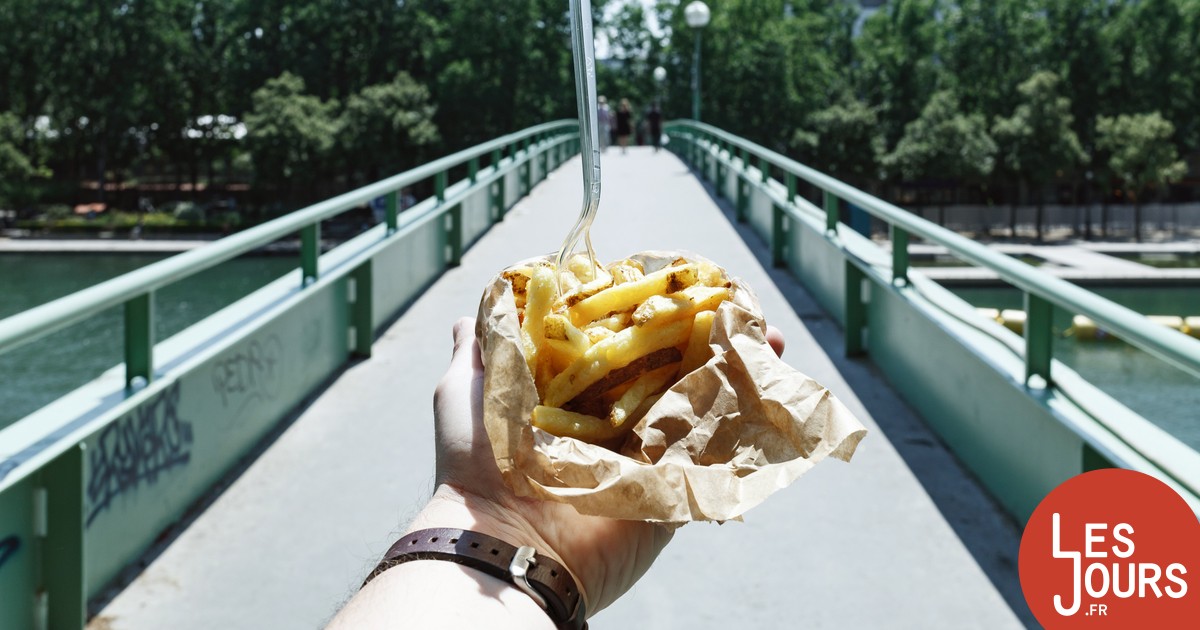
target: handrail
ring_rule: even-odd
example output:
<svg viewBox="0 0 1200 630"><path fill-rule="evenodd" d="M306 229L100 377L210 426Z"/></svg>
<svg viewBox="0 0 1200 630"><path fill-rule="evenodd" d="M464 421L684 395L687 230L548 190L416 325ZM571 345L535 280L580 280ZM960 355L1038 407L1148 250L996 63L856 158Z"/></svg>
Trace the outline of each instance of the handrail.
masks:
<svg viewBox="0 0 1200 630"><path fill-rule="evenodd" d="M770 162L785 171L803 179L830 195L848 201L904 232L903 237L895 239L898 246L907 247L907 234L914 234L945 247L952 253L975 264L995 271L1001 278L1028 293L1071 312L1086 315L1126 342L1188 373L1200 377L1200 340L1153 324L1145 316L1068 282L1041 272L1027 265L811 168L781 154L707 124L688 120L668 122L668 127L697 132ZM1040 369L1030 369L1049 381L1048 339L1046 340L1045 373ZM826 212L836 212L836 207L826 203ZM1047 312L1045 331L1049 333ZM837 225L831 217L829 225Z"/></svg>
<svg viewBox="0 0 1200 630"><path fill-rule="evenodd" d="M299 231L384 195L443 173L449 169L533 137L577 130L578 122L571 120L561 120L528 128L455 153L394 176L304 208L193 250L169 258L7 318L0 321L0 354L49 334L86 318L98 311L136 299L158 288L187 277Z"/></svg>

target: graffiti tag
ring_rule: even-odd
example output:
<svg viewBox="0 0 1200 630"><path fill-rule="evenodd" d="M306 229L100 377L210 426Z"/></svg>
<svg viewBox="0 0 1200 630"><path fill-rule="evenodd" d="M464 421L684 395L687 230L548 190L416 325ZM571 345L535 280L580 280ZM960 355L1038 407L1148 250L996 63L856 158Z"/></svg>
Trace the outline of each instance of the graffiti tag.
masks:
<svg viewBox="0 0 1200 630"><path fill-rule="evenodd" d="M110 506L113 499L143 483L155 484L161 472L189 463L193 434L192 425L179 418L180 385L176 381L139 408L104 428L98 438L94 449L89 449L89 478L87 489L89 508L86 523L88 527L98 515Z"/></svg>
<svg viewBox="0 0 1200 630"><path fill-rule="evenodd" d="M278 336L272 335L264 341L254 340L235 353L216 362L212 374L213 391L220 396L223 405L228 409L232 403L240 401L239 411L251 402L262 399L272 400L277 394L281 383L282 355L282 344Z"/></svg>
<svg viewBox="0 0 1200 630"><path fill-rule="evenodd" d="M20 549L20 539L13 535L0 540L0 568Z"/></svg>

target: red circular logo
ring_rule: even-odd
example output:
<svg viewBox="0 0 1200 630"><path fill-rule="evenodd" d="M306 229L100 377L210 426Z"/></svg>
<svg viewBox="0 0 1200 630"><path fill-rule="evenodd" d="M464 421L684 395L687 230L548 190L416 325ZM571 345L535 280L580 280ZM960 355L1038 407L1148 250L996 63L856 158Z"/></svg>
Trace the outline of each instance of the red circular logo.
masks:
<svg viewBox="0 0 1200 630"><path fill-rule="evenodd" d="M1079 475L1058 486L1037 506L1023 533L1019 556L1019 572L1023 593L1035 617L1048 630L1070 629L1195 628L1200 622L1200 522L1184 500L1166 484L1144 473L1121 469L1105 469Z"/></svg>

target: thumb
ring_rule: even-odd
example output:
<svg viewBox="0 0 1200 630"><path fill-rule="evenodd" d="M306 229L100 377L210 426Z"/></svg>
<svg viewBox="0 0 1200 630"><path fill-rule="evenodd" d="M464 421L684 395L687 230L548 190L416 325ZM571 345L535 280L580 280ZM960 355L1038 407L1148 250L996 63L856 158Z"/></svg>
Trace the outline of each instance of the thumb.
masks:
<svg viewBox="0 0 1200 630"><path fill-rule="evenodd" d="M452 363L458 360L460 356L470 350L472 341L474 337L474 332L476 319L468 317L462 317L453 325L453 336L454 342Z"/></svg>

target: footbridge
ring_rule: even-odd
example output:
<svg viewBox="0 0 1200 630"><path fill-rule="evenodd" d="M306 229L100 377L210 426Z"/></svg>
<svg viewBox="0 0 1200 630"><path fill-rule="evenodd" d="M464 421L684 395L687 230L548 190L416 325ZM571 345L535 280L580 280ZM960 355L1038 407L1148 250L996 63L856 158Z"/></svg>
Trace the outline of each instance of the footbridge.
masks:
<svg viewBox="0 0 1200 630"><path fill-rule="evenodd" d="M582 193L576 124L563 120L508 135L148 266L0 322L0 353L113 307L123 309L124 353L103 376L0 431L0 627L18 629L313 628L333 615L432 490L432 391L451 354L450 324L475 313L482 288L498 268L556 248L577 214ZM1083 314L1128 342L1189 373L1200 373L1200 343L1077 287L966 239L774 152L710 126L683 120L668 126L669 150L611 149L604 156L604 201L592 236L601 257L611 260L644 249L689 249L720 262L756 289L767 317L788 339L784 359L830 388L871 430L851 464L826 463L736 523L687 525L630 595L593 618L592 627L1018 628L1035 626L1021 595L1015 569L1020 527L1041 498L1061 481L1088 469L1119 465L1153 474L1200 509L1200 454L1085 381L1053 357L1052 323L1064 314ZM301 246L294 270L168 339L154 339L156 291L221 262L298 233ZM919 238L1002 277L1024 293L1028 319L1022 336L1000 326L907 264L908 242ZM382 222L323 253L321 222L381 197L387 200ZM887 240L859 234L844 222L851 205L889 227ZM434 194L399 213L398 191L427 184Z"/></svg>

